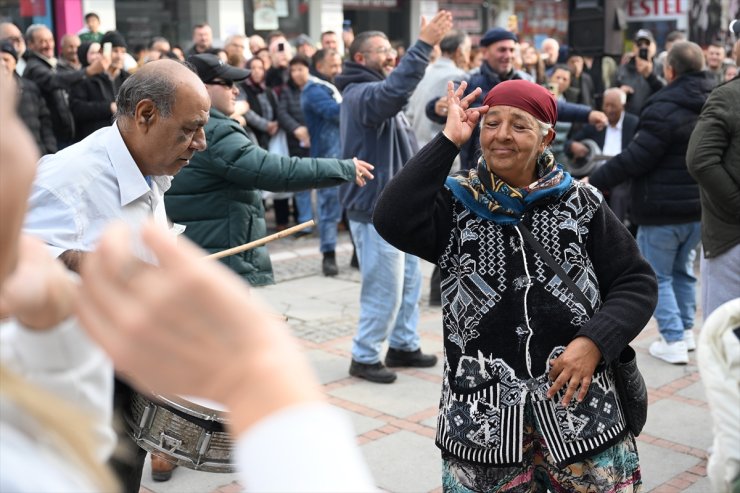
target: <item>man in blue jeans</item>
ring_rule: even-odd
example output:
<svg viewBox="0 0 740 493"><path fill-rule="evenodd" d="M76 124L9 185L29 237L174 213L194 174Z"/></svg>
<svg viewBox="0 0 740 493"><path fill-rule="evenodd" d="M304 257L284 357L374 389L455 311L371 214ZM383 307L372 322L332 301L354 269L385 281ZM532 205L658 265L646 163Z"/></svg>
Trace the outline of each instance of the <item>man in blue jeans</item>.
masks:
<svg viewBox="0 0 740 493"><path fill-rule="evenodd" d="M340 158L341 152L339 122L341 95L333 83L337 74L341 73L342 63L341 55L334 50L322 50L315 54L313 59L316 75L311 77L301 93L301 105L311 140L310 157L323 157ZM341 217L341 210L338 187L317 189L318 213L318 224L320 239L320 250L323 256L322 263L323 276L336 276L338 272L335 256L337 233L337 224ZM295 197L299 211L299 222L309 221L313 215L311 197L312 191L296 192Z"/></svg>
<svg viewBox="0 0 740 493"><path fill-rule="evenodd" d="M628 179L632 179L631 204L635 222L638 226L637 241L641 252L655 270L659 285L659 299L654 315L657 321L661 337L650 345L649 351L652 356L673 364L688 364L688 351L695 349L692 329L695 315L696 283L693 266L700 237L700 223L701 211L699 188L688 172L685 158L689 139L702 107L715 84L713 78L705 69L703 53L700 47L693 43L684 41L675 43L667 55L664 71L668 85L653 95L642 109L636 135L628 147L589 176L590 183L600 189L608 189Z"/></svg>
<svg viewBox="0 0 740 493"><path fill-rule="evenodd" d="M387 338L390 346L385 359L386 366L430 367L436 365L437 357L421 353L417 326L421 281L420 260L396 249L382 239L372 224L372 215L378 198L384 187L418 149L414 134L402 111L426 70L432 49L453 26L450 12L440 11L428 23L422 20L418 41L411 47L395 69L391 46L386 35L378 30L359 33L349 48L349 61L345 62L342 74L335 79L343 98L340 113L340 131L343 155L352 155L376 165L375 179L365 187L343 187L340 195L348 217L358 256L362 280L360 317L358 331L353 343L350 374L376 383L392 383L397 375L380 362L380 349Z"/></svg>

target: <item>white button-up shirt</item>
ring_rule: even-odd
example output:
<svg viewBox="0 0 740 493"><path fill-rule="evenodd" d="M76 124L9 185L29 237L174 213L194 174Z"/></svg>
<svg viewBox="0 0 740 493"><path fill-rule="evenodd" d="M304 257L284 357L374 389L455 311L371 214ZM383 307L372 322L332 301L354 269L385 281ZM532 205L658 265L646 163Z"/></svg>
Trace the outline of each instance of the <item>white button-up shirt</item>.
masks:
<svg viewBox="0 0 740 493"><path fill-rule="evenodd" d="M80 142L52 155L47 155L40 160L36 178L32 189L24 231L45 241L49 246L53 255L58 256L66 250L93 251L104 229L111 221L122 220L135 231L150 218L160 225L167 226L167 220L163 195L170 186L172 176L144 177L123 141L117 123L95 132Z"/></svg>
<svg viewBox="0 0 740 493"><path fill-rule="evenodd" d="M621 153L622 149L622 136L624 116L624 112L623 110L619 120L615 126L607 125L606 130L604 144L602 151L603 155L612 157Z"/></svg>

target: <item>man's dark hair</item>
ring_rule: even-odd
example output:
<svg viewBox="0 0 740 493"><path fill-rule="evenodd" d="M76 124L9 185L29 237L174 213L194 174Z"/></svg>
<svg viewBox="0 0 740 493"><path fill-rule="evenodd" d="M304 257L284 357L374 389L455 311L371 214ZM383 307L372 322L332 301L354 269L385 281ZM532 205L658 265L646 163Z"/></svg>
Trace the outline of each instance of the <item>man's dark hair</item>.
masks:
<svg viewBox="0 0 740 493"><path fill-rule="evenodd" d="M200 29L206 27L210 27L208 23L200 23L195 25L194 24L193 31L195 31L196 29Z"/></svg>
<svg viewBox="0 0 740 493"><path fill-rule="evenodd" d="M255 61L259 61L263 66L264 68L264 62L260 57L256 56L255 56L251 58L246 62L247 69L248 67L251 71L252 65Z"/></svg>
<svg viewBox="0 0 740 493"><path fill-rule="evenodd" d="M336 32L331 30L329 30L321 33L320 38L320 40L323 40L324 36L327 35L336 35Z"/></svg>
<svg viewBox="0 0 740 493"><path fill-rule="evenodd" d="M724 43L718 40L715 40L708 44L710 45L707 46L711 46L720 48L723 50L723 54L726 50L725 49Z"/></svg>
<svg viewBox="0 0 740 493"><path fill-rule="evenodd" d="M673 44L667 55L665 63L673 69L676 78L688 73L701 71L705 69L704 55L700 47L695 43L688 41L680 41Z"/></svg>
<svg viewBox="0 0 740 493"><path fill-rule="evenodd" d="M91 13L87 13L84 17L84 20L87 22L90 18L94 18L100 21L100 19L98 15L96 13L90 12Z"/></svg>
<svg viewBox="0 0 740 493"><path fill-rule="evenodd" d="M166 118L171 116L173 107L175 103L176 84L172 77L164 71L151 71L145 72L137 71L126 79L122 85L116 98L117 110L115 116L115 121L124 118L134 118L137 105L143 100L148 99L152 101L162 117Z"/></svg>
<svg viewBox="0 0 740 493"><path fill-rule="evenodd" d="M285 37L285 35L282 31L278 30L274 30L267 34L266 41L267 46L271 46L269 45L271 44L273 39L277 37Z"/></svg>
<svg viewBox="0 0 740 493"><path fill-rule="evenodd" d="M337 51L333 49L321 49L316 52L312 58L313 65L315 66L322 61L328 57L334 55L340 55Z"/></svg>
<svg viewBox="0 0 740 493"><path fill-rule="evenodd" d="M551 74L553 74L558 70L563 70L571 74L571 78L575 77L573 72L568 65L560 63L557 64L556 64L552 67Z"/></svg>
<svg viewBox="0 0 740 493"><path fill-rule="evenodd" d="M464 31L456 30L453 29L441 40L440 45L440 49L443 54L453 55L462 44L464 43L468 36Z"/></svg>
<svg viewBox="0 0 740 493"><path fill-rule="evenodd" d="M311 62L309 58L304 55L300 54L296 54L289 62L289 66L298 65L303 65L308 68L310 68L311 64Z"/></svg>
<svg viewBox="0 0 740 493"><path fill-rule="evenodd" d="M366 31L357 35L351 44L349 48L349 54L350 60L354 61L355 54L363 52L366 49L368 40L375 37L380 37L387 40L386 34L381 31Z"/></svg>

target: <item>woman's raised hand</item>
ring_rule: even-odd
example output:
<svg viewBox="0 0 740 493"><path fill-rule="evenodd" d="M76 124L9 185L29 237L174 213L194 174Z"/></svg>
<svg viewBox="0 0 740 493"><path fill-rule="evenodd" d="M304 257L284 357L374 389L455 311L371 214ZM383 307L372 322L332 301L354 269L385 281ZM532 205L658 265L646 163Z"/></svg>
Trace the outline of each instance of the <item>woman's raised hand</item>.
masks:
<svg viewBox="0 0 740 493"><path fill-rule="evenodd" d="M450 81L448 84L448 91L447 120L443 132L447 138L460 147L469 140L476 125L480 122L482 117L489 110L487 105L471 108L469 107L478 97L481 92L481 88L477 88L465 97L462 97L467 86L467 82L463 81L456 90L452 81Z"/></svg>

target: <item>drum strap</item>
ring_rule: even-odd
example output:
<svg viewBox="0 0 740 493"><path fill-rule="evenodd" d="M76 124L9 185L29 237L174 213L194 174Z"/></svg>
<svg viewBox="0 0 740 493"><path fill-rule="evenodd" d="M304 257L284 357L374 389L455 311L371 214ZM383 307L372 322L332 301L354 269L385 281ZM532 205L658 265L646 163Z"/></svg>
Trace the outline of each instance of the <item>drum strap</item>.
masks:
<svg viewBox="0 0 740 493"><path fill-rule="evenodd" d="M161 401L157 401L157 404L161 407L185 420L202 428L209 432L216 433L222 433L227 431L221 422L211 420L207 420L195 417L173 407L168 405Z"/></svg>

